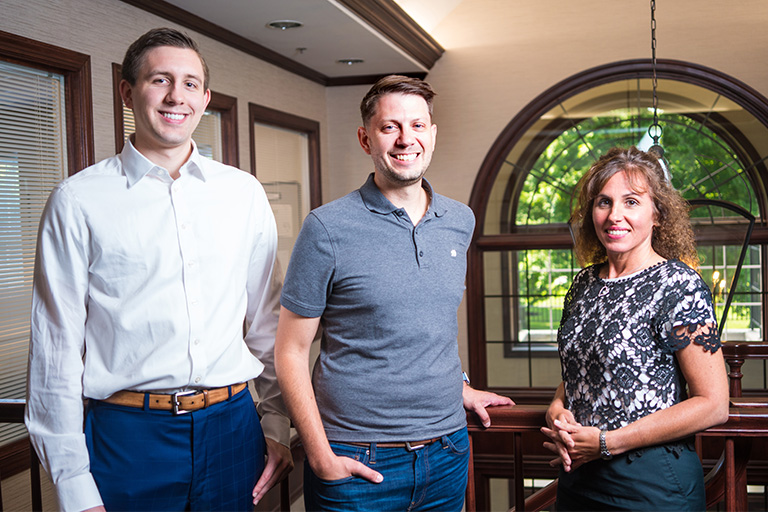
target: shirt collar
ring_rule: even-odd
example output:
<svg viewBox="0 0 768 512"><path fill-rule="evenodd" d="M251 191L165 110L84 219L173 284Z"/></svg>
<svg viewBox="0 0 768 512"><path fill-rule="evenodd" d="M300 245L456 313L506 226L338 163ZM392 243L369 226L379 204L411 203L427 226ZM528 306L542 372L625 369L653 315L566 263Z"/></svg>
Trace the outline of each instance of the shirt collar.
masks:
<svg viewBox="0 0 768 512"><path fill-rule="evenodd" d="M121 160L124 172L127 178L129 188L133 186L151 172L162 168L149 160L134 147L132 143L132 137L128 137L121 153ZM205 158L200 154L193 139L192 142L192 152L189 158L182 167L180 171L182 175L188 174L205 181Z"/></svg>
<svg viewBox="0 0 768 512"><path fill-rule="evenodd" d="M360 192L363 202L370 211L382 214L389 214L399 209L392 204L381 192L376 185L374 179L374 173L371 173L364 185L360 188ZM433 190L426 178L422 178L422 186L430 199L429 207L426 214L433 214L437 217L440 217L447 211L442 197L433 193Z"/></svg>

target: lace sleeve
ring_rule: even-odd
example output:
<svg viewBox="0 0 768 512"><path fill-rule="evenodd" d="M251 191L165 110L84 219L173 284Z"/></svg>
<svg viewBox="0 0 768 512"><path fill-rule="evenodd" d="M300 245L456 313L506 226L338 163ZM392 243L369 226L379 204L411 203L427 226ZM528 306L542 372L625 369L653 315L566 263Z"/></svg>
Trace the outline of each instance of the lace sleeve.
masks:
<svg viewBox="0 0 768 512"><path fill-rule="evenodd" d="M572 304L575 297L576 291L580 286L586 272L586 269L582 269L574 278L572 283L564 299L562 314L560 322L560 326L562 327L571 315Z"/></svg>
<svg viewBox="0 0 768 512"><path fill-rule="evenodd" d="M705 283L697 273L686 266L685 270L669 277L666 295L661 313L668 318L664 325L663 331L670 351L674 352L685 347L692 341L710 352L716 352L721 346L711 294Z"/></svg>

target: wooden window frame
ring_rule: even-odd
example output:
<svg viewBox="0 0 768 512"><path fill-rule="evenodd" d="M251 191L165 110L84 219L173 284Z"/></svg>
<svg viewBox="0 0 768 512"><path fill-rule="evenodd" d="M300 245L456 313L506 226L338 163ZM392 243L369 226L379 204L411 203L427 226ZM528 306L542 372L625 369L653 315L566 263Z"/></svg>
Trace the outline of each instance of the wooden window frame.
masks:
<svg viewBox="0 0 768 512"><path fill-rule="evenodd" d="M650 78L652 74L651 62L648 58L612 63L587 70L564 80L545 91L520 111L501 132L483 161L470 196L469 205L477 215L478 223L468 255L467 290L467 315L469 366L474 387L488 389L484 294L484 267L483 256L485 251L539 249L568 249L572 247L572 241L567 229L541 236L531 232L494 235L483 235L483 227L487 206L487 201L502 163L511 150L527 132L528 128L557 103L601 84L631 78ZM720 94L738 104L765 126L768 126L768 100L752 88L718 71L688 62L660 59L657 63L657 77L697 85ZM493 387L493 391L515 397L516 403L548 403L551 399L554 389L549 387L513 388ZM752 232L751 245L768 244L768 226L756 226ZM768 183L768 166L760 165L756 173L761 183ZM768 263L763 266L763 282L768 282ZM768 205L761 204L761 211L768 209ZM764 306L764 316L768 314L768 307Z"/></svg>
<svg viewBox="0 0 768 512"><path fill-rule="evenodd" d="M72 175L95 162L90 56L77 52L17 35L0 30L0 59L9 62L33 68L52 71L64 77L67 162L67 174ZM5 478L30 468L30 446L27 439L21 439L3 446L0 450L0 474Z"/></svg>

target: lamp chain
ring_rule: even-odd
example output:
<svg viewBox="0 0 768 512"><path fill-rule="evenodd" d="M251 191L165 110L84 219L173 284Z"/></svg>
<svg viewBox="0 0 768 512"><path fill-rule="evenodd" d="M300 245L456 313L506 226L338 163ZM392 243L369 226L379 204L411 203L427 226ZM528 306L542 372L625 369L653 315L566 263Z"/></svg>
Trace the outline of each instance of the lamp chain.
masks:
<svg viewBox="0 0 768 512"><path fill-rule="evenodd" d="M662 130L658 120L658 108L657 85L656 60L656 48L657 44L656 37L656 22L655 15L656 1L654 0L650 0L651 10L651 39L652 61L652 90L653 112L653 122L649 130L649 135L652 137L654 145L658 145Z"/></svg>

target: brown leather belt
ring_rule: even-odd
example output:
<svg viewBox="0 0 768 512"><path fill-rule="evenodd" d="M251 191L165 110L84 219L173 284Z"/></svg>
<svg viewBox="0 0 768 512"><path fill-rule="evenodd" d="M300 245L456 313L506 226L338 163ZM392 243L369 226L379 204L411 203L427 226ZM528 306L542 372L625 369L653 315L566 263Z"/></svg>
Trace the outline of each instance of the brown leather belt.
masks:
<svg viewBox="0 0 768 512"><path fill-rule="evenodd" d="M149 395L149 409L164 410L172 411L176 415L202 409L221 402L241 392L247 387L247 383L240 383L231 386L213 389L193 390L168 394L159 394L128 391L120 391L103 400L107 403L143 409L146 395Z"/></svg>
<svg viewBox="0 0 768 512"><path fill-rule="evenodd" d="M379 442L373 443L351 442L340 442L340 443L354 446L365 447L367 448L374 444L375 444L377 448L404 448L409 451L415 451L442 439L442 436L421 441L401 442Z"/></svg>

